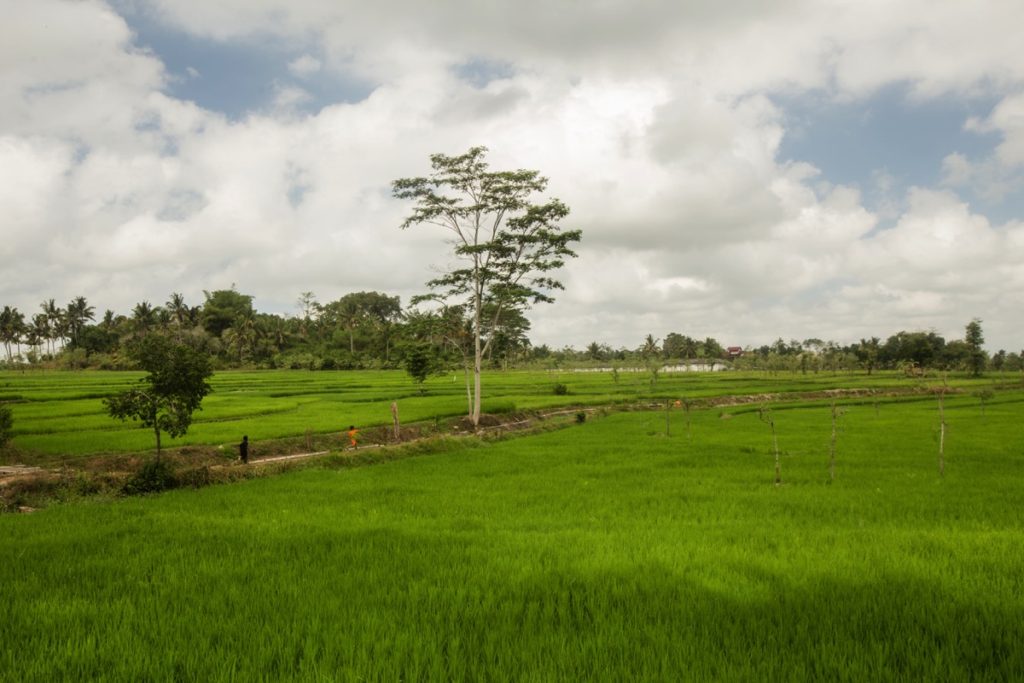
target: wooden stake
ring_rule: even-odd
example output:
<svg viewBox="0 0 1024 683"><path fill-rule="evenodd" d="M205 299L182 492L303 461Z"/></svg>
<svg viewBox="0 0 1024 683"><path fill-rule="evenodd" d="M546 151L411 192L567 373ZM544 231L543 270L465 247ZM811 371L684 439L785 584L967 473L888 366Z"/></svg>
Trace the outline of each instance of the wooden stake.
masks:
<svg viewBox="0 0 1024 683"><path fill-rule="evenodd" d="M939 392L938 397L939 408L940 426L939 453L939 469L940 477L944 475L944 444L946 428L946 424L944 418L944 398L945 388Z"/></svg>
<svg viewBox="0 0 1024 683"><path fill-rule="evenodd" d="M686 416L687 437L688 443L691 439L691 433L690 410L690 404L689 400L684 398L683 400L683 404Z"/></svg>
<svg viewBox="0 0 1024 683"><path fill-rule="evenodd" d="M834 481L835 477L835 450L837 434L837 420L838 414L835 401L832 401L831 405L832 427L830 447L830 481Z"/></svg>
<svg viewBox="0 0 1024 683"><path fill-rule="evenodd" d="M775 459L775 486L781 486L781 463L774 421L770 409L762 405L759 409L759 415L761 420L770 426L772 434Z"/></svg>

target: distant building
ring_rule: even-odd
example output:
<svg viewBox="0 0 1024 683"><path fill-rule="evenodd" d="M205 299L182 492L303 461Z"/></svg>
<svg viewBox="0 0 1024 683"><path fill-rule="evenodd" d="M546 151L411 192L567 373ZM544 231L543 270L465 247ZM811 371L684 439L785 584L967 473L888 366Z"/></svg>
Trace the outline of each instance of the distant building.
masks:
<svg viewBox="0 0 1024 683"><path fill-rule="evenodd" d="M742 347L736 346L729 346L726 350L729 359L733 359L739 357L743 355L743 351Z"/></svg>

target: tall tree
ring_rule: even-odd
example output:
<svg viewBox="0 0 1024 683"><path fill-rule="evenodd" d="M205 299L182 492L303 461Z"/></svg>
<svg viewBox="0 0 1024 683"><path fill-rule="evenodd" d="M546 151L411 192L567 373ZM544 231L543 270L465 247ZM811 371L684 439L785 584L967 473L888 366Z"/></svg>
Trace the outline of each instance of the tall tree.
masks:
<svg viewBox="0 0 1024 683"><path fill-rule="evenodd" d="M75 347L79 346L81 332L87 322L95 320L94 311L94 307L90 306L84 296L78 296L67 305L66 312L66 319L70 336L71 345Z"/></svg>
<svg viewBox="0 0 1024 683"><path fill-rule="evenodd" d="M186 327L190 321L190 309L181 293L173 292L165 305L165 309L170 315L173 322L177 327L182 328Z"/></svg>
<svg viewBox="0 0 1024 683"><path fill-rule="evenodd" d="M548 292L564 287L546 274L563 266L565 257L575 257L569 245L580 240L582 233L578 230L563 231L558 223L569 215L569 208L557 198L538 204L530 201L531 195L545 191L548 181L535 170L491 172L484 159L486 147L474 147L461 156L431 155L430 160L433 171L430 176L398 179L392 184L395 198L415 201L414 210L400 226L405 228L426 223L443 227L455 235L454 253L462 265L427 283L435 299L465 301L472 313L474 380L471 421L478 426L481 412L481 379L482 361L503 313L508 308L525 309L529 304L554 301ZM494 314L484 318L484 303L494 302Z"/></svg>
<svg viewBox="0 0 1024 683"><path fill-rule="evenodd" d="M48 342L50 333L50 327L48 318L45 313L40 313L33 316L31 324L28 331L28 338L29 344L35 348L34 354L42 354L41 346Z"/></svg>
<svg viewBox="0 0 1024 683"><path fill-rule="evenodd" d="M362 292L362 309L366 320L369 324L375 336L378 345L375 353L380 353L380 345L383 344L383 357L386 362L390 361L390 357L392 337L395 325L401 320L402 314L399 296L390 296L374 291L370 292Z"/></svg>
<svg viewBox="0 0 1024 683"><path fill-rule="evenodd" d="M43 337L47 342L47 349L49 353L53 354L56 349L55 342L59 337L63 316L64 318L63 310L57 306L54 299L49 299L40 304L45 323L45 336Z"/></svg>
<svg viewBox="0 0 1024 683"><path fill-rule="evenodd" d="M648 334L639 348L638 351L642 358L648 359L659 355L659 340L654 338L652 334Z"/></svg>
<svg viewBox="0 0 1024 683"><path fill-rule="evenodd" d="M364 321L366 314L363 301L357 294L349 294L342 297L336 304L334 315L341 327L347 331L349 339L350 355L355 353L354 335L356 330Z"/></svg>
<svg viewBox="0 0 1024 683"><path fill-rule="evenodd" d="M204 290L205 300L201 313L202 323L207 332L214 337L220 337L225 330L233 326L239 317L253 314L252 296L239 294L232 284L232 289L209 292Z"/></svg>
<svg viewBox="0 0 1024 683"><path fill-rule="evenodd" d="M140 336L144 336L156 326L158 318L157 311L149 302L145 300L136 304L132 311L132 322L135 332Z"/></svg>
<svg viewBox="0 0 1024 683"><path fill-rule="evenodd" d="M986 355L982 347L984 340L980 319L975 318L968 323L965 329L965 341L968 352L967 363L972 375L976 377L981 375L986 363Z"/></svg>
<svg viewBox="0 0 1024 683"><path fill-rule="evenodd" d="M881 345L879 337L872 337L868 339L862 338L856 348L856 355L859 361L867 370L868 375L871 375L878 362Z"/></svg>
<svg viewBox="0 0 1024 683"><path fill-rule="evenodd" d="M5 306L0 313L0 340L4 345L6 352L8 363L13 363L12 344L19 344L25 331L24 315L15 307Z"/></svg>

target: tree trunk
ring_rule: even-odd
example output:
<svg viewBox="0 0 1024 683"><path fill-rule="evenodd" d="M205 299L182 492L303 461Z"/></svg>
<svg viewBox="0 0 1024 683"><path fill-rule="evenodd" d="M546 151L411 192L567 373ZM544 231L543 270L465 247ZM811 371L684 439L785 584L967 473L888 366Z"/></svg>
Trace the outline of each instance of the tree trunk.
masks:
<svg viewBox="0 0 1024 683"><path fill-rule="evenodd" d="M475 428L479 425L481 414L481 358L479 353L475 359L474 374L473 409L472 420Z"/></svg>
<svg viewBox="0 0 1024 683"><path fill-rule="evenodd" d="M474 305L474 321L473 325L474 335L474 380L473 403L471 419L475 429L479 425L481 410L481 380L482 358L481 336L483 295L477 282Z"/></svg>

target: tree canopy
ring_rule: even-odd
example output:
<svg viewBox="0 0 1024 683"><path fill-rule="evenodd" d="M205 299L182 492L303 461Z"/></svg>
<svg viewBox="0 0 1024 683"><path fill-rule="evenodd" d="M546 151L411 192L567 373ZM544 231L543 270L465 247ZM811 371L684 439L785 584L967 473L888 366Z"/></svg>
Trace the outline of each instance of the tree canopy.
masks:
<svg viewBox="0 0 1024 683"><path fill-rule="evenodd" d="M104 400L110 416L124 421L135 420L154 430L157 456L161 449L161 433L165 432L172 438L184 435L191 423L193 411L200 409L202 400L212 389L206 380L213 374L208 356L185 344L177 343L163 335L146 335L134 345L132 352L142 369L148 372L147 376L139 380L139 385Z"/></svg>

